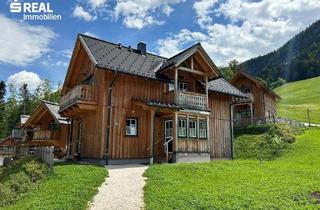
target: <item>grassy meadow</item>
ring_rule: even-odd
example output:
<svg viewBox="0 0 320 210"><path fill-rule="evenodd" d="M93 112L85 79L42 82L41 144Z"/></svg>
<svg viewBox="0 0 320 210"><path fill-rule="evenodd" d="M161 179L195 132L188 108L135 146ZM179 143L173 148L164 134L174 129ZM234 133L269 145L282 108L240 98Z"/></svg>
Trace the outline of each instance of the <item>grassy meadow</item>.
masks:
<svg viewBox="0 0 320 210"><path fill-rule="evenodd" d="M273 161L261 161L253 159L239 159L232 161L215 161L208 163L194 163L172 164L155 165L151 167L146 171L145 175L148 179L145 188L145 195L146 209L245 209L319 209L320 199L320 129L314 128L307 131L303 134L297 137L296 141L288 152Z"/></svg>
<svg viewBox="0 0 320 210"><path fill-rule="evenodd" d="M275 89L276 93L278 93L282 98L278 106L278 115L281 117L285 117L291 119L293 119L304 122L308 122L307 109L311 109L310 115L311 119L311 123L320 124L320 77L316 77L310 79L298 81L296 82L288 83Z"/></svg>

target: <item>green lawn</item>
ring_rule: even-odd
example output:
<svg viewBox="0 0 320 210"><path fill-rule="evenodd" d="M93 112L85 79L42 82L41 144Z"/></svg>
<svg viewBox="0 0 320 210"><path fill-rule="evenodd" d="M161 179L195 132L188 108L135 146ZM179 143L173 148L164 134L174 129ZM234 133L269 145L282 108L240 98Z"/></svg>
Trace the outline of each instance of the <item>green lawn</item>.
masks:
<svg viewBox="0 0 320 210"><path fill-rule="evenodd" d="M107 174L104 167L89 165L84 165L72 163L65 163L61 164L54 165L54 173L40 183L35 190L34 188L13 205L5 208L6 209L18 210L22 209L61 210L65 210L86 209L88 203L96 193L98 188L104 180Z"/></svg>
<svg viewBox="0 0 320 210"><path fill-rule="evenodd" d="M308 122L307 113L307 109L311 109L311 123L320 123L320 77L316 77L314 78L300 81L289 83L275 89L275 90L282 98L278 106L278 112L279 116L297 120L305 122Z"/></svg>
<svg viewBox="0 0 320 210"><path fill-rule="evenodd" d="M314 200L310 198L309 194L316 191L320 191L320 129L314 128L306 131L303 135L299 136L291 151L281 158L271 161L266 161L260 164L258 160L248 160L218 161L207 163L172 164L156 165L149 168L145 174L148 178L145 190L145 200L147 209L243 209L320 209L320 205Z"/></svg>

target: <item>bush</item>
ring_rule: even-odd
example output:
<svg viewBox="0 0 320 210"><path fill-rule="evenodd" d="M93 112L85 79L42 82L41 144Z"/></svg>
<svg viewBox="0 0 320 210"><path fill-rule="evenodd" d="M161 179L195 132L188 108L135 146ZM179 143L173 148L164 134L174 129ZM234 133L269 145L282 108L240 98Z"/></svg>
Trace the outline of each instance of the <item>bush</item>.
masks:
<svg viewBox="0 0 320 210"><path fill-rule="evenodd" d="M34 187L38 181L48 175L48 169L47 165L36 160L31 157L24 157L15 161L7 167L3 167L0 174L0 207L3 207L13 203L24 193L28 191Z"/></svg>
<svg viewBox="0 0 320 210"><path fill-rule="evenodd" d="M279 157L288 151L289 147L291 143L295 142L295 136L301 134L304 130L300 128L294 128L288 125L284 124L267 124L269 125L250 126L237 130L235 142L235 158L245 159L252 158L261 160L270 160Z"/></svg>

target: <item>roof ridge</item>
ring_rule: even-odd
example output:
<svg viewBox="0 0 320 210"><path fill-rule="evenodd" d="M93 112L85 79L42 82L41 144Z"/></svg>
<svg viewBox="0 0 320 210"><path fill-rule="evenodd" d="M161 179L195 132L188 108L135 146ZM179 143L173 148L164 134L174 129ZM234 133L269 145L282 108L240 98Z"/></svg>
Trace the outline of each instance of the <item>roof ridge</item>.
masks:
<svg viewBox="0 0 320 210"><path fill-rule="evenodd" d="M82 36L89 38L94 39L98 41L104 42L115 46L118 46L119 42L118 44L113 42L108 41L100 38L98 38L84 34L80 33L77 35ZM168 59L167 57L161 56L154 53L146 52L146 54L153 56L159 57L161 58ZM129 47L122 45L123 48L125 48L129 50ZM138 50L134 48L133 48L131 49Z"/></svg>

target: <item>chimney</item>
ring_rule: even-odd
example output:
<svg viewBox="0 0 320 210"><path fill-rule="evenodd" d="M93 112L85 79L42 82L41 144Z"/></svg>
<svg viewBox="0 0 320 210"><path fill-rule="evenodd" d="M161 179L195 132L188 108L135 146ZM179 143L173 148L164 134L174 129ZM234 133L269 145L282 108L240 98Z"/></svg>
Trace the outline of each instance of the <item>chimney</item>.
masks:
<svg viewBox="0 0 320 210"><path fill-rule="evenodd" d="M146 55L146 43L140 42L137 44L137 50L140 51L141 56L142 55Z"/></svg>

